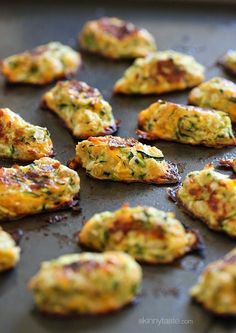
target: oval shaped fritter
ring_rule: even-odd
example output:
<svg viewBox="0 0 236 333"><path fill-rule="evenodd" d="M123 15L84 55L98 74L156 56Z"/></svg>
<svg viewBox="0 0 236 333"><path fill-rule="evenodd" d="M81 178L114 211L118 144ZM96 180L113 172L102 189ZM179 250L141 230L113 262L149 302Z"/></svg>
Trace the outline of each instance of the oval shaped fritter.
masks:
<svg viewBox="0 0 236 333"><path fill-rule="evenodd" d="M147 109L140 112L138 118L138 125L140 130L137 131L140 138L151 140L160 139L195 145L202 145L219 148L226 146L233 146L236 144L236 140L233 133L231 121L228 115L224 112L211 110L190 106L186 106L165 101L159 100L157 102L150 105Z"/></svg>
<svg viewBox="0 0 236 333"><path fill-rule="evenodd" d="M20 258L20 249L16 244L14 240L9 233L5 232L0 226L0 272L11 269L11 268L15 267L18 262Z"/></svg>
<svg viewBox="0 0 236 333"><path fill-rule="evenodd" d="M15 165L10 168L0 168L0 220L8 220L17 219L25 216L58 209L69 207L75 204L75 200L80 190L80 178L76 172L63 165L59 161L46 157L35 161L33 163L26 166L21 166Z"/></svg>
<svg viewBox="0 0 236 333"><path fill-rule="evenodd" d="M7 108L2 108L0 111L0 157L5 158L9 158L17 160L26 161L32 161L39 158L53 155L53 146L48 129L33 125L27 122L21 117Z"/></svg>
<svg viewBox="0 0 236 333"><path fill-rule="evenodd" d="M235 286L236 276L236 247L224 257L208 265L204 270L199 279L197 284L191 289L191 296L198 302L206 309L218 315L223 316L236 316L236 290Z"/></svg>
<svg viewBox="0 0 236 333"><path fill-rule="evenodd" d="M98 251L122 251L126 252L139 261L155 264L164 264L172 262L176 259L196 248L199 242L198 236L194 231L186 230L182 224L175 218L174 214L158 210L152 207L143 207L139 206L131 208L127 205L125 205L114 212L107 211L96 214L84 225L81 231L77 234L76 238L79 244Z"/></svg>
<svg viewBox="0 0 236 333"><path fill-rule="evenodd" d="M95 314L106 313L117 310L134 300L141 287L142 274L141 267L127 254L120 252L107 252L103 254L87 253L65 255L54 260L42 264L40 270L31 280L28 287L33 291L36 305L40 311L49 314L63 315L76 314Z"/></svg>
<svg viewBox="0 0 236 333"><path fill-rule="evenodd" d="M97 136L111 134L117 130L117 125L112 113L112 109L109 103L104 100L102 95L97 89L90 86L84 82L74 81L61 81L57 83L55 87L48 91L43 97L43 105L57 114L63 121L65 125L72 133L76 138L85 139L91 136Z"/></svg>
<svg viewBox="0 0 236 333"><path fill-rule="evenodd" d="M220 61L220 63L224 68L226 71L232 75L236 75L236 50L228 50L227 52Z"/></svg>
<svg viewBox="0 0 236 333"><path fill-rule="evenodd" d="M60 79L76 72L81 64L81 59L79 53L75 51L70 47L57 42L51 42L47 44L39 46L31 50L5 58L1 63L1 71L8 81L14 83L24 83L38 85L48 84L56 79Z"/></svg>
<svg viewBox="0 0 236 333"><path fill-rule="evenodd" d="M210 108L222 111L228 113L232 121L232 122L236 122L236 84L226 79L218 77L215 77L201 84L197 87L192 90L189 95L189 103L195 105L205 108Z"/></svg>
<svg viewBox="0 0 236 333"><path fill-rule="evenodd" d="M117 81L113 89L114 93L133 94L160 94L178 90L183 90L187 88L195 86L201 83L204 79L204 67L196 62L194 58L188 55L170 50L152 53L144 58L136 59L134 63L126 70L123 77Z"/></svg>
<svg viewBox="0 0 236 333"><path fill-rule="evenodd" d="M182 184L176 192L176 199L191 215L205 222L210 229L223 232L233 237L236 237L236 179L232 179L228 176L215 171L212 165L207 165L203 170L199 171L190 172L186 177Z"/></svg>
<svg viewBox="0 0 236 333"><path fill-rule="evenodd" d="M133 58L146 56L147 54L156 50L156 45L153 36L145 29L140 29L133 24L114 17L104 17L97 20L89 21L85 24L79 36L79 42L81 47L87 51L99 54L105 57L114 59L125 58Z"/></svg>
<svg viewBox="0 0 236 333"><path fill-rule="evenodd" d="M179 181L179 177L177 167L172 163L165 161L162 152L157 148L142 144L133 138L127 139L110 136L106 136L104 137L91 137L77 144L76 149L76 157L68 163L71 168L75 168L79 165L86 169L87 174L94 178L104 180L109 180L127 182L142 182L158 184L175 183Z"/></svg>

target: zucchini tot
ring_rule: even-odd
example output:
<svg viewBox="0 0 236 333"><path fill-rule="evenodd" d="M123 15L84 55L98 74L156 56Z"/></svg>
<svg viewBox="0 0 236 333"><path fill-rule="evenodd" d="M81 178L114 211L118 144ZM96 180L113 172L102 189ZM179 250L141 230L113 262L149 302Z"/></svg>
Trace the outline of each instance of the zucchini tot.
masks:
<svg viewBox="0 0 236 333"><path fill-rule="evenodd" d="M192 106L186 106L165 101L159 100L157 102L150 105L147 109L140 112L138 118L138 125L139 129L137 132L140 138L148 140L154 140L159 139L178 142L186 144L197 145L203 145L211 147L220 148L227 146L235 146L236 140L232 128L231 120L225 112L210 110Z"/></svg>
<svg viewBox="0 0 236 333"><path fill-rule="evenodd" d="M175 183L179 182L179 177L177 167L172 163L165 161L163 154L159 149L143 144L132 138L126 139L120 137L107 136L103 137L89 137L88 139L78 143L76 147L76 157L70 161L68 165L74 169L80 165L85 168L88 175L96 179L117 181L130 183L133 182L138 182L158 184Z"/></svg>

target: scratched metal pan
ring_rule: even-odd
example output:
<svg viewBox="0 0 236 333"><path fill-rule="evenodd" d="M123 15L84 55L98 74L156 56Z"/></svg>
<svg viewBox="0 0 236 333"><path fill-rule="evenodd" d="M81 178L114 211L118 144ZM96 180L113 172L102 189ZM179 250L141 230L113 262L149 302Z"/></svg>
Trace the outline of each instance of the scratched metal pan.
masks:
<svg viewBox="0 0 236 333"><path fill-rule="evenodd" d="M218 319L202 310L199 306L191 302L188 293L189 288L194 284L206 264L224 255L235 245L235 241L223 235L211 231L199 221L193 220L176 207L166 196L166 187L143 184L127 184L97 181L86 176L84 170L80 169L81 185L80 215L70 211L35 216L3 224L5 229L16 234L19 228L24 234L20 243L22 250L21 261L16 269L0 276L0 333L86 332L108 333L133 332L157 332L198 333L235 332L236 328L233 321ZM32 298L26 287L28 279L38 270L40 262L63 254L81 251L74 242L73 236L90 216L97 212L116 209L125 202L133 206L138 204L155 206L160 209L175 212L178 218L187 225L199 229L206 247L205 259L193 254L185 257L173 265L163 266L143 266L144 276L143 291L136 304L116 313L105 316L71 318L67 320L44 317L34 309ZM77 48L76 36L86 20L106 15L113 15L131 20L139 26L147 28L155 35L159 49L164 50L169 48L191 54L207 68L206 74L207 78L217 75L227 77L223 71L215 65L217 59L229 48L235 47L236 23L235 17L236 5L188 4L148 2L142 1L108 2L104 3L87 1L84 5L69 0L64 2L56 1L14 2L0 1L0 58L10 55L49 41L58 40ZM115 117L121 120L119 135L126 137L134 136L138 112L156 100L157 96L141 97L112 96L112 86L130 63L126 61L116 62L83 53L83 67L76 77L100 89L107 100L112 104ZM0 104L19 113L31 123L46 126L51 133L58 159L64 163L73 156L76 142L53 114L39 108L40 96L53 85L45 87L15 86L5 85L3 78L0 78ZM162 149L167 159L177 163L182 179L191 170L202 169L205 164L220 158L226 154L233 154L236 149L228 148L218 150L159 141L153 143ZM188 91L161 96L168 100L186 104ZM56 215L63 218L54 224ZM12 165L5 162L1 160L1 165Z"/></svg>

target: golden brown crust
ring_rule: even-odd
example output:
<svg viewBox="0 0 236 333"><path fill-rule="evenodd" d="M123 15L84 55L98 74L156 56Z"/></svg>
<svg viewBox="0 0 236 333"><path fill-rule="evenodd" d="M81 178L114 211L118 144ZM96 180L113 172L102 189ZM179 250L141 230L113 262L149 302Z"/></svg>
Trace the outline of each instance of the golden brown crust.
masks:
<svg viewBox="0 0 236 333"><path fill-rule="evenodd" d="M78 200L80 188L80 180L77 173L73 172L58 161L47 157L39 159L28 165L24 166L15 165L10 168L0 168L1 202L1 212L0 221L8 221L22 218L23 217L37 214L49 211L54 211L72 207L78 204Z"/></svg>
<svg viewBox="0 0 236 333"><path fill-rule="evenodd" d="M179 182L179 176L177 166L174 164L165 160L161 151L155 147L145 145L132 138L126 139L117 137L108 136L104 137L89 137L88 139L81 142L76 146L76 157L68 162L68 166L73 169L76 169L80 165L87 170L87 173L97 179L102 180L123 181L128 183L133 182L160 184L166 183L170 184Z"/></svg>
<svg viewBox="0 0 236 333"><path fill-rule="evenodd" d="M139 131L139 128L136 132L139 138L145 140L149 141L162 140L162 139L155 135L155 136L146 132L141 129ZM234 147L236 144L236 140L234 143L225 145L216 144L214 145L206 144L204 143L204 146L211 148L215 148L218 149L226 147ZM179 143L179 141L178 140L170 139L166 139L163 141L175 142ZM203 143L196 144L192 143L189 142L188 145L195 146L199 146L203 145Z"/></svg>
<svg viewBox="0 0 236 333"><path fill-rule="evenodd" d="M170 167L168 176L162 178L160 177L156 180L149 181L147 180L123 180L119 180L119 182L128 184L137 183L142 183L158 185L168 184L174 184L179 183L180 179L181 179L178 173L178 171L177 167L174 163L170 162L168 162L168 163ZM68 162L67 166L71 168L72 169L77 169L79 165L76 161L72 159L72 160ZM117 181L109 179L99 179L92 176L88 173L86 173L90 178L103 181L108 181L117 182Z"/></svg>
<svg viewBox="0 0 236 333"><path fill-rule="evenodd" d="M43 157L51 157L55 155L53 148L53 144L51 139L50 134L46 128L34 125L25 121L20 115L14 112L7 108L0 108L0 140L1 144L0 153L2 159L10 159L14 161L30 162Z"/></svg>
<svg viewBox="0 0 236 333"><path fill-rule="evenodd" d="M138 32L138 28L129 22L123 21L121 21L122 24L118 26L111 23L111 22L110 18L106 17L102 17L98 22L103 31L111 35L120 40L128 36L130 36L137 33Z"/></svg>
<svg viewBox="0 0 236 333"><path fill-rule="evenodd" d="M116 82L113 88L113 93L134 94L143 94L147 95L169 93L167 92L182 90L195 86L202 82L204 78L204 70L203 66L196 62L193 57L170 50L150 53L145 58L136 60L125 72L122 78Z"/></svg>
<svg viewBox="0 0 236 333"><path fill-rule="evenodd" d="M96 313L79 314L78 312L69 313L69 314L61 312L62 313L52 313L48 311L40 309L40 313L44 316L50 317L53 318L61 318L66 319L77 318L81 318L81 317L85 318L100 317L111 314L125 310L127 307L135 305L137 303L137 299L138 297L137 295L135 299L128 302L118 308L115 308L112 310Z"/></svg>
<svg viewBox="0 0 236 333"><path fill-rule="evenodd" d="M2 60L1 67L1 72L5 77L7 82L10 82L16 84L24 84L38 86L52 82L59 79L69 77L77 71L81 64L81 58L79 53L75 51L70 47L59 42L50 42L50 43L36 47L36 48L12 55Z"/></svg>
<svg viewBox="0 0 236 333"><path fill-rule="evenodd" d="M186 206L178 196L178 189L181 185L181 184L176 188L167 190L167 193L170 199L178 205L183 211L185 213L193 219L202 221L209 229L215 231L213 232L223 233L219 229L213 228L212 227L207 219L206 219L202 217L201 218L188 209ZM235 236L228 234L227 233L227 237L229 237L233 239L236 239L236 236Z"/></svg>
<svg viewBox="0 0 236 333"><path fill-rule="evenodd" d="M39 311L57 315L92 314L101 314L116 310L131 302L135 299L141 288L142 276L142 271L140 267L131 256L120 251L108 251L102 254L93 253L67 254L51 261L42 263L40 270L28 283L28 287L33 293L36 306Z"/></svg>
<svg viewBox="0 0 236 333"><path fill-rule="evenodd" d="M100 96L100 92L95 88L84 83L85 82L75 80L71 80L70 83L70 91L72 91L76 93L83 93L87 94L84 96L87 98L91 97L95 97ZM58 82L58 85L63 88L63 82Z"/></svg>
<svg viewBox="0 0 236 333"><path fill-rule="evenodd" d="M185 252L181 254L177 257L173 258L173 260L158 262L158 266L159 265L163 265L163 266L176 263L178 260L189 254L191 254L195 253L202 257L204 257L205 250L205 246L201 236L198 230L190 228L183 224L184 227L186 231L189 231L194 234L195 238L195 241L189 249L188 252ZM88 250L91 252L95 251L96 252L93 247L87 245L82 243L80 239L80 231L74 234L75 240L78 244L78 245L82 247L85 251ZM140 260L136 258L135 259L138 263L143 264L150 266L156 266L157 264L155 261Z"/></svg>
<svg viewBox="0 0 236 333"><path fill-rule="evenodd" d="M98 134L100 136L110 135L114 134L118 131L120 124L121 121L117 119L116 118L114 126L110 126L106 128L105 128L103 132ZM67 129L74 138L80 140L84 140L88 138L88 136L78 136L73 133L73 131L66 123L62 118L58 117L57 117L63 126L63 127ZM45 110L49 110L54 116L55 114L55 112L47 105L47 101L43 98L42 99L40 105L41 108Z"/></svg>
<svg viewBox="0 0 236 333"><path fill-rule="evenodd" d="M115 147L113 148L122 147L132 147L139 142L136 139L132 138L127 138L127 139L119 137L111 136L107 137L102 137L98 138L94 137L90 137L89 136L88 141L94 142L98 142L96 141L107 143L109 147Z"/></svg>
<svg viewBox="0 0 236 333"><path fill-rule="evenodd" d="M221 318L228 319L236 318L236 315L234 313L230 314L231 313L226 314L220 313L216 311L215 311L211 308L207 307L207 306L202 300L202 302L199 300L195 298L192 298L192 302L198 304L202 306L204 310L206 310L208 313Z"/></svg>
<svg viewBox="0 0 236 333"><path fill-rule="evenodd" d="M203 145L208 147L219 148L236 145L236 139L234 136L230 119L227 114L222 112L204 108L192 106L187 106L161 100L159 100L152 104L146 109L140 112L138 118L138 128L136 132L139 138L150 141L159 139L161 140L177 142L192 145ZM209 127L210 121L215 124Z"/></svg>
<svg viewBox="0 0 236 333"><path fill-rule="evenodd" d="M13 167L16 163L16 165L18 164L22 164L24 165L29 163L29 159L24 159L24 157L23 157L19 159L15 158L11 158L11 159L14 164ZM48 157L52 158L56 156L56 152L54 147L52 150L52 153L46 156L47 157ZM0 160L3 161L9 162L9 158L5 157L0 157Z"/></svg>
<svg viewBox="0 0 236 333"><path fill-rule="evenodd" d="M75 77L76 73L73 71L69 73L65 73L61 75L58 75L54 80L50 80L42 82L20 82L10 81L10 80L6 78L6 83L10 86L28 86L37 87L41 87L45 85L50 83L54 83L58 81L58 80L65 79L71 79ZM81 67L81 63L78 67L78 71ZM1 68L0 71L1 73Z"/></svg>
<svg viewBox="0 0 236 333"><path fill-rule="evenodd" d="M45 212L43 211L29 215L31 216L44 214L42 213L51 213L66 210L75 207L79 206L79 204L80 194L78 193L71 201L64 204L60 204L56 207L52 209L47 209ZM23 215L18 215L18 216L14 218L10 217L9 218L1 219L1 222L5 222L12 221L24 218L30 216L27 214L21 214Z"/></svg>
<svg viewBox="0 0 236 333"><path fill-rule="evenodd" d="M178 172L177 166L174 163L167 161L169 166L169 174L162 178L160 177L156 180L149 181L147 180L140 180L142 179L136 180L123 180L125 181L119 180L119 182L129 183L127 184L136 183L143 183L160 185L163 184L174 184L179 183L179 182L181 178ZM67 166L72 169L75 170L80 166L80 163L74 158L73 158L68 161ZM105 181L108 181L117 182L117 181L109 179L99 179L94 177L86 171L87 176L88 176L93 179ZM110 146L113 147L124 147L122 146ZM129 143L132 144L132 141ZM134 140L136 139L131 139Z"/></svg>
<svg viewBox="0 0 236 333"><path fill-rule="evenodd" d="M156 50L156 45L153 36L145 29L136 27L133 23L122 20L116 17L103 17L96 20L86 22L78 36L80 48L86 52L105 57L112 60L134 58L146 56L147 54Z"/></svg>

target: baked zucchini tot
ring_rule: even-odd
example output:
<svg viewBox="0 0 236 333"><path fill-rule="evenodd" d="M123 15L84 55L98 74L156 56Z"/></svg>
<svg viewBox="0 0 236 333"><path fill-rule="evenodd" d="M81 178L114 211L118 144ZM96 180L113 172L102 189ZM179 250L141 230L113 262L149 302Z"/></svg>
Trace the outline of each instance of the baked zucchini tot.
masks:
<svg viewBox="0 0 236 333"><path fill-rule="evenodd" d="M186 144L201 145L218 148L226 146L233 146L236 144L236 140L233 133L231 121L228 115L224 112L207 109L191 106L186 106L165 101L159 100L152 104L146 109L140 112L138 118L138 125L139 129L137 132L140 138L148 140L154 140L159 139L178 142Z"/></svg>
<svg viewBox="0 0 236 333"><path fill-rule="evenodd" d="M179 90L183 90L187 88L193 87L201 83L204 79L204 67L195 61L195 59L191 56L170 50L152 53L144 58L136 59L134 63L126 70L123 77L117 81L113 89L114 93L133 94L160 94Z"/></svg>
<svg viewBox="0 0 236 333"><path fill-rule="evenodd" d="M147 56L145 55L156 50L156 45L153 36L145 29L140 29L130 22L126 22L115 17L104 17L97 20L89 21L85 24L79 36L79 42L82 49L90 52L99 54L105 57L113 59L126 58L134 58Z"/></svg>
<svg viewBox="0 0 236 333"><path fill-rule="evenodd" d="M232 75L236 75L236 50L228 50L227 52L220 61L220 63L228 73Z"/></svg>
<svg viewBox="0 0 236 333"><path fill-rule="evenodd" d="M81 231L77 234L76 238L79 244L97 251L122 251L126 252L140 262L144 262L154 264L165 264L173 262L176 259L197 248L199 241L198 235L194 231L186 230L182 224L175 218L174 214L165 212L152 207L145 207L139 206L131 208L127 205L125 205L114 212L107 211L94 215L83 227Z"/></svg>
<svg viewBox="0 0 236 333"><path fill-rule="evenodd" d="M212 165L207 165L203 170L191 172L187 175L181 186L177 189L176 196L177 202L191 215L205 222L210 229L217 231L223 232L232 237L236 237L236 179L232 179L228 176L215 171Z"/></svg>
<svg viewBox="0 0 236 333"><path fill-rule="evenodd" d="M48 129L33 125L27 122L20 116L7 108L2 108L0 111L0 126L1 130L0 143L0 157L5 158L10 158L15 160L28 161L32 161L40 158L54 155L53 150L53 146Z"/></svg>
<svg viewBox="0 0 236 333"><path fill-rule="evenodd" d="M232 122L236 122L236 84L226 79L218 77L215 77L203 83L196 87L190 92L189 97L189 103L201 107L206 108L210 108L222 111L228 113L230 117Z"/></svg>
<svg viewBox="0 0 236 333"><path fill-rule="evenodd" d="M236 156L235 158L231 158L230 160L230 158L222 159L219 161L220 165L227 168L232 168L235 173L236 173Z"/></svg>
<svg viewBox="0 0 236 333"><path fill-rule="evenodd" d="M73 206L80 190L80 179L77 173L63 165L59 161L46 157L44 157L26 166L21 166L15 165L10 168L0 167L0 220L9 220L18 219L24 216L31 215L47 211L56 210Z"/></svg>
<svg viewBox="0 0 236 333"><path fill-rule="evenodd" d="M4 75L8 82L15 83L23 83L37 85L42 85L47 84L57 79L63 78L75 73L81 64L81 59L79 53L75 51L70 47L57 42L51 42L47 44L39 46L31 50L18 54L10 56L2 60L0 68L3 75Z"/></svg>
<svg viewBox="0 0 236 333"><path fill-rule="evenodd" d="M112 109L109 103L105 101L100 92L95 88L91 87L85 83L73 80L74 81L61 81L57 83L55 87L50 90L43 96L42 105L55 113L61 118L65 125L72 133L74 137L81 139L85 139L91 136L97 136L111 134L117 130L117 125L112 113Z"/></svg>
<svg viewBox="0 0 236 333"><path fill-rule="evenodd" d="M29 282L29 288L32 290L37 308L42 312L49 314L59 315L84 314L100 314L115 311L132 302L141 289L142 274L141 267L127 254L120 252L107 252L103 254L87 253L65 255L54 260L42 263L40 270Z"/></svg>
<svg viewBox="0 0 236 333"><path fill-rule="evenodd" d="M88 175L96 179L118 181L130 183L131 182L141 182L159 184L172 183L176 183L179 181L179 177L177 167L172 163L165 161L163 154L160 149L143 144L132 138L126 139L118 137L108 136L103 137L89 137L88 139L78 143L76 147L76 157L69 162L69 166L75 170L80 165L85 168Z"/></svg>
<svg viewBox="0 0 236 333"><path fill-rule="evenodd" d="M6 232L0 227L0 272L8 270L14 268L18 262L20 257L20 249L16 244L14 240L10 234Z"/></svg>
<svg viewBox="0 0 236 333"><path fill-rule="evenodd" d="M236 290L235 286L236 276L236 247L224 257L208 265L204 270L199 279L197 283L190 291L192 297L196 301L202 305L205 309L210 311L217 315L224 316L236 316Z"/></svg>

